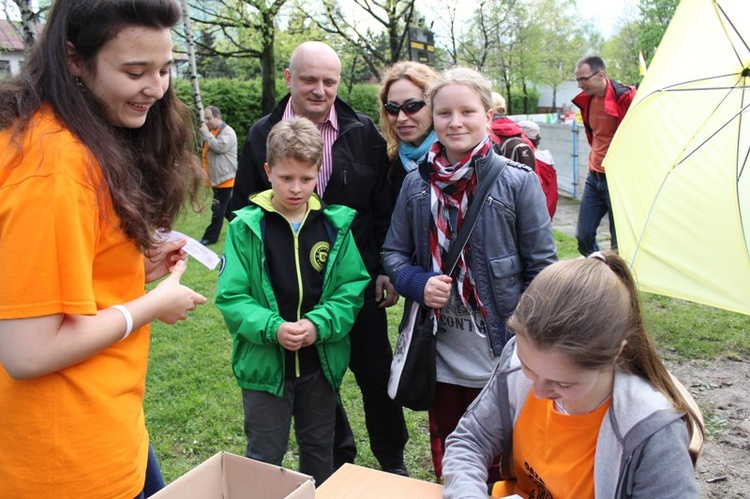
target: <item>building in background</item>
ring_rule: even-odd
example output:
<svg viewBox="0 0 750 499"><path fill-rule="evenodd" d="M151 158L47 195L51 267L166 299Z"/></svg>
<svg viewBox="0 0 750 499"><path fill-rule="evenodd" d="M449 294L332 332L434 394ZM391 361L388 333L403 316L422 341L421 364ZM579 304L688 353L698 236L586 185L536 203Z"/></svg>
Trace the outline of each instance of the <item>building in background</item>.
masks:
<svg viewBox="0 0 750 499"><path fill-rule="evenodd" d="M554 98L555 105L553 108L553 88L548 85L535 86L539 94L539 98L538 103L539 113L549 113L561 111L564 112L572 108L572 100L580 91L577 84L574 79L563 82L557 86Z"/></svg>
<svg viewBox="0 0 750 499"><path fill-rule="evenodd" d="M25 57L23 40L21 34L10 21L0 19L0 78L10 75L14 75L18 73Z"/></svg>

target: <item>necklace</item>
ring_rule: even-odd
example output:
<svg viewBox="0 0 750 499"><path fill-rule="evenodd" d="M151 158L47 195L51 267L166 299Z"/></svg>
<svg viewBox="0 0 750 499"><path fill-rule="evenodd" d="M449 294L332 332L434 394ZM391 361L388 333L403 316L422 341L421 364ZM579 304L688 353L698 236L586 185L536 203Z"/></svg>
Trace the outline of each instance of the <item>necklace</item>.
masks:
<svg viewBox="0 0 750 499"><path fill-rule="evenodd" d="M565 415L572 415L565 408L562 402L557 398L553 403L554 410L559 413ZM578 415L582 415L589 414L595 411L603 406L612 396L612 392L610 390L605 396L593 409L583 414L575 414Z"/></svg>

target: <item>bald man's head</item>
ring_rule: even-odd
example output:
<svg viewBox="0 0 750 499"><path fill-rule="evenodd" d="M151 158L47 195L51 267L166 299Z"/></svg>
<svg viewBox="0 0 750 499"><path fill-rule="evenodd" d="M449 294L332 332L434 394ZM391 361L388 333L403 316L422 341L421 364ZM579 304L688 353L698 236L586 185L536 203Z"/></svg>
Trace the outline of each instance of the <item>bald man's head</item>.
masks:
<svg viewBox="0 0 750 499"><path fill-rule="evenodd" d="M303 116L317 123L326 119L334 102L340 79L341 64L338 56L332 48L323 42L311 41L300 44L294 51L290 60L289 66L285 71L285 80L291 95L292 105L296 114Z"/></svg>

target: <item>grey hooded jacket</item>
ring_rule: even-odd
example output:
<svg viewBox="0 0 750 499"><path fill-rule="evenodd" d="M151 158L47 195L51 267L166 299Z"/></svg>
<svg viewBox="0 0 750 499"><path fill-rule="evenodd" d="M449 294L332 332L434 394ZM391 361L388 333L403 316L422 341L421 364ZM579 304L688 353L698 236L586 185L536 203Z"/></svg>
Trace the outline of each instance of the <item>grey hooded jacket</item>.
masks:
<svg viewBox="0 0 750 499"><path fill-rule="evenodd" d="M595 453L594 476L595 498L673 498L688 499L699 497L692 461L688 452L689 441L685 422L669 401L646 380L618 369L615 374L613 399L600 428ZM461 419L456 429L447 439L443 467L445 481L444 498L487 498L487 469L495 456L502 455L504 479L512 476L512 429L524 405L532 384L522 373L514 338L508 342L492 378Z"/></svg>

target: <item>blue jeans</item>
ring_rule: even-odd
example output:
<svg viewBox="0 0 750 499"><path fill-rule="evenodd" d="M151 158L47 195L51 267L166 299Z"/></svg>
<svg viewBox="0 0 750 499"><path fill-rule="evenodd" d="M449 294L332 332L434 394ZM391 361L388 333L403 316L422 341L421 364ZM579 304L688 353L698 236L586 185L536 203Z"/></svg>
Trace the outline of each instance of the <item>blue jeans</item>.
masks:
<svg viewBox="0 0 750 499"><path fill-rule="evenodd" d="M147 465L144 489L135 499L144 499L149 497L162 489L165 485L155 453L151 444L149 444L149 448Z"/></svg>
<svg viewBox="0 0 750 499"><path fill-rule="evenodd" d="M337 396L334 390L320 370L311 374L297 378L285 380L283 396L279 397L267 392L243 389L244 427L247 439L246 457L275 465L280 466L288 447L291 421L294 416L295 437L299 448L299 472L313 476L318 486L333 473L333 445Z"/></svg>
<svg viewBox="0 0 750 499"><path fill-rule="evenodd" d="M578 250L582 255L587 256L599 249L596 239L597 230L604 216L608 213L611 237L611 247L614 251L618 248L614 221L606 177L602 174L597 174L590 171L586 180L579 207L576 236L578 241Z"/></svg>

